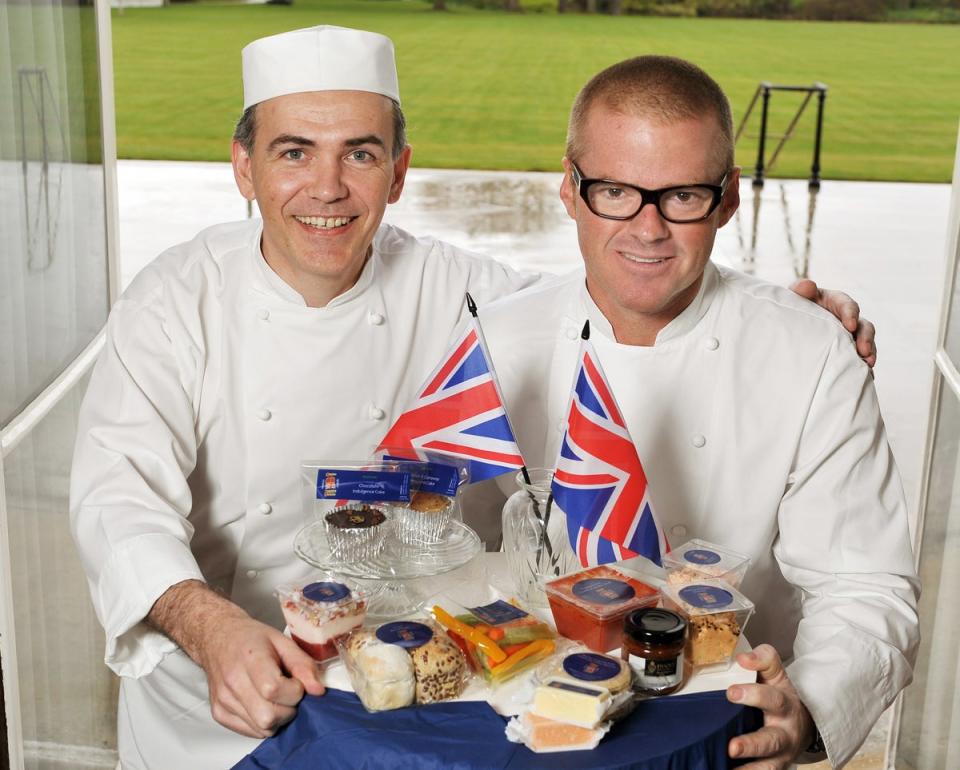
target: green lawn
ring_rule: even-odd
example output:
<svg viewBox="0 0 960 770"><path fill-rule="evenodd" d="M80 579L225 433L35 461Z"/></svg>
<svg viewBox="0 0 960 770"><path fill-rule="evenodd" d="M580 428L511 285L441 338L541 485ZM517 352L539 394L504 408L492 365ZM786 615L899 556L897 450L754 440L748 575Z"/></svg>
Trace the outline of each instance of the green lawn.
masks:
<svg viewBox="0 0 960 770"><path fill-rule="evenodd" d="M416 166L494 169L557 170L563 149L567 111L578 88L599 69L622 58L643 53L673 54L694 60L712 74L729 93L738 123L759 81L792 84L827 83L828 89L822 166L824 178L945 182L951 177L960 110L960 25L826 23L537 14L517 15L460 8L444 13L433 12L425 0L296 0L293 6L206 4L182 4L112 13L119 156L126 158L227 160L230 134L241 107L240 47L256 37L320 23L354 26L389 34L396 44L402 94ZM810 165L814 111L809 108L773 175L806 177ZM790 94L775 94L771 133L782 132L800 97ZM738 144L738 161L751 168L756 145L747 137Z"/></svg>

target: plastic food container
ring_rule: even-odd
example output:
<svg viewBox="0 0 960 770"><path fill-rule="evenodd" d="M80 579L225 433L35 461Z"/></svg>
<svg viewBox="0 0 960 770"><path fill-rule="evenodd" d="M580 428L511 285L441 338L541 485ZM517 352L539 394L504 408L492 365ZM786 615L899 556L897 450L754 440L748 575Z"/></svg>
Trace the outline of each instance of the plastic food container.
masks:
<svg viewBox="0 0 960 770"><path fill-rule="evenodd" d="M459 697L470 677L466 661L460 649L437 625L429 621L395 621L372 628L359 628L337 642L354 688L364 707L371 712L388 710L416 704L426 704Z"/></svg>
<svg viewBox="0 0 960 770"><path fill-rule="evenodd" d="M348 584L330 576L319 577L307 583L288 583L277 587L275 592L280 602L283 615L293 640L317 661L324 661L338 654L334 641L362 624L366 613L366 602L363 592L353 583Z"/></svg>
<svg viewBox="0 0 960 770"><path fill-rule="evenodd" d="M472 668L483 676L491 685L498 685L529 669L554 653L556 635L551 627L516 605L503 600L498 600L482 606L463 608L450 601L434 606L432 612L438 623L445 627L450 638L464 651Z"/></svg>
<svg viewBox="0 0 960 770"><path fill-rule="evenodd" d="M678 613L687 620L688 628L685 656L690 665L699 668L725 669L729 667L740 636L754 610L754 604L730 584L720 580L705 580L697 584L665 586L663 590L663 603L665 607Z"/></svg>
<svg viewBox="0 0 960 770"><path fill-rule="evenodd" d="M656 605L660 592L655 588L608 566L597 566L547 583L545 589L558 631L563 636L583 642L587 647L598 652L606 652L621 647L623 629L623 618L633 610Z"/></svg>
<svg viewBox="0 0 960 770"><path fill-rule="evenodd" d="M738 589L749 567L750 559L746 556L719 545L698 539L693 539L681 546L672 550L662 557L662 566L666 570L668 583L672 585L682 585L699 582L705 579L721 579Z"/></svg>

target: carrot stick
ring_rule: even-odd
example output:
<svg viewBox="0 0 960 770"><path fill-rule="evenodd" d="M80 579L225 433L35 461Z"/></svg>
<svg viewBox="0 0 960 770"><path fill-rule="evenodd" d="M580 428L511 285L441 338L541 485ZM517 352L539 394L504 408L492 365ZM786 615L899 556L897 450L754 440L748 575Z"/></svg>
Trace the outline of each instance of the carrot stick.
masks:
<svg viewBox="0 0 960 770"><path fill-rule="evenodd" d="M499 664L507 660L507 654L491 639L476 629L460 621L438 606L433 606L433 613L437 621L474 644L484 652L490 659Z"/></svg>

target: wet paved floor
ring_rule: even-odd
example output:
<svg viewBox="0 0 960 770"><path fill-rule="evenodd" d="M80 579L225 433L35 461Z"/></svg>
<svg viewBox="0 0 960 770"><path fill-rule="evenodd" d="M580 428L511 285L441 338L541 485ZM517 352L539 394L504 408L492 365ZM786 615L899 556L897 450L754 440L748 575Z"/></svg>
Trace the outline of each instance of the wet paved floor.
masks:
<svg viewBox="0 0 960 770"><path fill-rule="evenodd" d="M876 369L876 384L891 443L900 468L911 513L916 511L944 277L946 221L950 195L949 185L883 184L826 181L813 199L803 181L771 180L758 192L745 180L741 188L741 210L718 236L715 260L783 285L807 275L825 286L842 288L855 297L879 331L880 361ZM518 268L563 272L580 264L575 229L556 196L561 175L545 173L471 172L413 169L400 202L388 208L386 219L417 234L430 235L494 256ZM229 164L123 161L119 162L122 274L124 284L147 262L167 246L189 239L203 226L246 217L248 208L234 186ZM852 765L861 770L881 769L888 719L883 718Z"/></svg>
<svg viewBox="0 0 960 770"><path fill-rule="evenodd" d="M944 271L946 221L950 190L948 185L825 182L813 200L804 181L769 180L759 192L742 182L740 212L718 235L715 260L785 285L798 276L809 276L826 286L843 288L860 302L864 314L879 326L880 362L876 370L876 382L891 441L902 474L911 511L916 508ZM558 200L559 173L474 172L412 169L400 202L388 208L386 219L417 234L428 234L496 257L518 268L563 272L579 264L575 229ZM191 238L202 227L247 216L246 203L236 190L229 164L143 161L119 161L122 273L124 286L141 266L169 245Z"/></svg>

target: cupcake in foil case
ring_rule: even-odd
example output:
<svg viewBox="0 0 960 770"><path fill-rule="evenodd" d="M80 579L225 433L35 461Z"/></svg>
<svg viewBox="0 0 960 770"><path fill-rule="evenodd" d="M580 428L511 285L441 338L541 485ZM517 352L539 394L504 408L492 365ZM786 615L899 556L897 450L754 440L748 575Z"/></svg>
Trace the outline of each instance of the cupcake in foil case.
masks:
<svg viewBox="0 0 960 770"><path fill-rule="evenodd" d="M386 532L387 515L381 507L367 504L354 503L334 509L324 516L326 534L332 554L343 561L364 560L374 558L378 555L382 547Z"/></svg>
<svg viewBox="0 0 960 770"><path fill-rule="evenodd" d="M396 505L393 510L398 540L406 544L435 544L441 541L445 530L452 516L454 505L454 499L443 495L427 492L416 492L408 505Z"/></svg>

